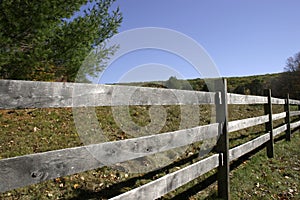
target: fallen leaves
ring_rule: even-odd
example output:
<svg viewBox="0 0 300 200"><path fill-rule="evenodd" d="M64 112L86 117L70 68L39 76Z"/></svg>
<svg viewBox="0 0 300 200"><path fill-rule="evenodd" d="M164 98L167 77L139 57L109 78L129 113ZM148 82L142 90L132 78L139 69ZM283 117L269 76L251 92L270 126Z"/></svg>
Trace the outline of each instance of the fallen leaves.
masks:
<svg viewBox="0 0 300 200"><path fill-rule="evenodd" d="M73 188L76 189L80 188L80 185L79 184L75 184L74 183Z"/></svg>
<svg viewBox="0 0 300 200"><path fill-rule="evenodd" d="M36 127L34 127L33 130L33 132L38 132L36 131L41 130Z"/></svg>

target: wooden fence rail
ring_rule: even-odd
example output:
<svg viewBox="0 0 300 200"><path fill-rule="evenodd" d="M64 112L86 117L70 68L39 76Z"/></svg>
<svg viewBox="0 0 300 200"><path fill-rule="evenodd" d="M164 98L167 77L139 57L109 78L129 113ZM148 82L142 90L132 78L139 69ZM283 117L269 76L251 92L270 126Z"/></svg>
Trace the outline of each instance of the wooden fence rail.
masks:
<svg viewBox="0 0 300 200"><path fill-rule="evenodd" d="M270 90L267 97L260 96L231 94L226 91L226 80L222 80L222 84L215 88L216 92L206 92L126 86L116 86L73 83L40 82L5 80L0 80L0 109L43 108L102 106L143 105L199 105L203 104L216 105L217 117L217 123L187 129L123 140L70 148L9 158L0 160L0 192L6 191L63 176L103 167L105 163L113 164L149 155L183 146L221 135L217 144L217 153L179 170L139 187L117 196L111 199L155 199L218 167L218 186L219 196L224 199L230 199L229 182L229 162L235 160L267 143L268 156L273 157L273 138L286 131L286 138L290 141L290 131L300 127L300 120L291 123L290 117L300 116L300 101L291 99L280 99L271 97ZM261 116L228 122L227 104L265 104L265 115ZM232 132L255 126L260 124L266 124L266 133L252 140L231 149L228 148L229 144L228 134ZM285 111L277 114L272 113L272 104L285 105ZM285 119L285 124L273 130L272 122L280 119ZM298 105L298 111L290 111L290 105ZM128 102L124 101L134 93L135 97ZM90 152L97 152L93 156Z"/></svg>

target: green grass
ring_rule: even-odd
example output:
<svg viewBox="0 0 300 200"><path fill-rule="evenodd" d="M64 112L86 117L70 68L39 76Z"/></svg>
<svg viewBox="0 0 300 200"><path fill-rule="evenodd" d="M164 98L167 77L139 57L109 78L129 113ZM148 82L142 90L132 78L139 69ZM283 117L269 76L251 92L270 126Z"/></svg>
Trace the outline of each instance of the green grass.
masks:
<svg viewBox="0 0 300 200"><path fill-rule="evenodd" d="M292 137L293 142L280 141L275 144L275 158L271 159L267 158L265 151L261 151L247 162L239 167L236 171L233 171L231 180L232 184L232 197L235 199L283 199L300 199L299 193L300 189L299 185L300 181L300 148L299 150L300 142L299 134ZM237 187L239 185L242 187Z"/></svg>
<svg viewBox="0 0 300 200"><path fill-rule="evenodd" d="M294 137L292 142L281 141L275 144L275 158L271 159L267 158L265 150L260 152L245 163L232 172L231 186L232 196L233 199L300 199L300 186L299 188L300 178L300 139L299 135Z"/></svg>
<svg viewBox="0 0 300 200"><path fill-rule="evenodd" d="M140 174L132 174L112 168L105 167L69 176L63 177L0 194L0 199L106 199L134 188L189 165L199 160L197 154L202 143L198 143L189 146L179 158L172 164L152 173ZM81 139L77 133L73 118L71 109L27 109L23 110L0 110L0 157L4 158L83 145ZM259 199L266 198L272 199L271 194L276 199L289 194L283 192L289 192L297 198L299 175L299 146L299 135L294 135L292 143L278 142L275 146L276 159L267 159L264 150L255 155L232 172L231 179L231 189L233 199ZM132 137L124 132L115 121L110 107L101 107L96 109L99 125L107 137L111 140L120 140ZM164 196L163 199L170 199L175 198L182 193L186 193L190 199L201 199L210 198L215 199L216 185L211 185L208 189L198 192L193 186L201 183L216 172L212 171ZM263 115L263 106L257 105L253 106L245 105L229 106L229 117L231 121ZM230 134L230 147L241 144L264 133L264 125L238 131ZM159 132L160 133L179 129L181 120L180 115L180 106L164 106L167 121ZM141 126L146 126L150 123L149 106L132 106L129 110L130 116L135 123ZM211 114L212 106L200 106L200 123L186 123L180 128L187 128L199 125L204 125L212 122ZM274 106L274 113L283 112L283 106ZM274 126L278 126L284 122L280 120ZM192 117L192 113L186 112L187 116ZM195 190L197 194L193 194Z"/></svg>
<svg viewBox="0 0 300 200"><path fill-rule="evenodd" d="M300 199L300 148L299 150L300 142L300 138L299 131L297 134L293 135L291 143L283 140L276 143L274 147L275 153L275 158L269 158L265 155L267 150L263 149L249 158L244 160L239 166L230 172L231 196L232 199L251 199L263 200L276 199L280 200L287 199ZM205 200L213 199L217 199L217 188L216 183L206 189L188 198L194 200L207 199Z"/></svg>

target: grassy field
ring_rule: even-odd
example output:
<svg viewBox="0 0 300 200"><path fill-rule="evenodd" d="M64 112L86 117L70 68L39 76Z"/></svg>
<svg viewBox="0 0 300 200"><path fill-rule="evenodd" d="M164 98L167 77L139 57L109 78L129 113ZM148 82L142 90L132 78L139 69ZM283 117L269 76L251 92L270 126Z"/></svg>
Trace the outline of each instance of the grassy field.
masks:
<svg viewBox="0 0 300 200"><path fill-rule="evenodd" d="M300 143L300 136L299 132L294 134L291 142L286 142L285 140L277 141L274 147L275 153L275 157L271 159L266 156L266 150L262 149L254 154L252 154L245 156L241 159L231 164L230 180L231 188L231 199L247 199L268 200L273 199L282 200L293 199L297 200L300 199L300 151L299 147ZM191 196L182 199L198 200L202 199L209 200L217 199L217 187L216 183L214 183L201 192L193 191Z"/></svg>
<svg viewBox="0 0 300 200"><path fill-rule="evenodd" d="M199 160L197 154L199 150L200 143L188 147L184 154L172 164L156 171L144 174L132 174L106 167L57 179L7 192L0 195L0 199L106 199L156 179L166 174L177 170ZM0 157L4 158L82 145L80 138L76 131L72 116L71 109L27 109L23 110L0 110L0 119L1 123L0 132ZM297 199L299 195L299 151L300 137L296 134L290 144L284 141L277 142L275 146L276 158L267 160L265 150L259 152L248 159L244 159L231 173L231 189L233 199ZM209 185L215 181L215 170L166 195L161 199L216 199L216 184ZM102 107L96 109L101 128L113 140L129 138L118 126L114 120L111 108L107 107ZM241 105L237 106L229 106L229 114L230 120L234 120L263 115L263 106L259 105L252 106L248 105ZM260 125L230 134L230 147L236 146L243 143L264 133L264 126ZM165 106L167 114L167 120L161 132L178 130L180 121L180 106ZM149 107L145 106L130 107L130 114L134 122L142 126L146 125L150 122ZM211 120L210 116L211 108L207 106L200 106L200 125L208 124ZM274 113L283 112L282 106L274 106ZM280 121L275 123L275 127L284 122ZM194 126L196 124L189 124L186 128ZM201 193L199 188L206 188Z"/></svg>

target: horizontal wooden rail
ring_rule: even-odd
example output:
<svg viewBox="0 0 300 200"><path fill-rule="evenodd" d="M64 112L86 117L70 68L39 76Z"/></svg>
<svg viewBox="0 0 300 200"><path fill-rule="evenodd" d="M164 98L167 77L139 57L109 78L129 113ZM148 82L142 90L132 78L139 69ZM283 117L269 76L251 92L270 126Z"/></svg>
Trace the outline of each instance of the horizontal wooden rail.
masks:
<svg viewBox="0 0 300 200"><path fill-rule="evenodd" d="M290 124L290 128L293 129L298 128L300 125L300 121L295 122Z"/></svg>
<svg viewBox="0 0 300 200"><path fill-rule="evenodd" d="M300 100L296 100L290 99L289 102L290 104L295 105L300 105Z"/></svg>
<svg viewBox="0 0 300 200"><path fill-rule="evenodd" d="M300 115L300 111L290 111L290 115L291 117L294 116L299 116Z"/></svg>
<svg viewBox="0 0 300 200"><path fill-rule="evenodd" d="M246 154L252 151L258 147L269 141L270 137L269 133L267 133L254 139L243 144L233 148L229 150L230 160L231 161L237 159ZM274 137L287 130L287 125L285 124L273 130Z"/></svg>
<svg viewBox="0 0 300 200"><path fill-rule="evenodd" d="M107 106L148 105L187 105L210 104L214 104L215 93L207 92L180 90L156 88L140 87L129 86L111 85L88 84L76 83L48 82L18 81L9 80L0 80L0 109L31 108L67 107Z"/></svg>
<svg viewBox="0 0 300 200"><path fill-rule="evenodd" d="M238 120L232 121L231 120L228 124L228 128L229 132L232 132L240 130L254 126L265 123L269 121L268 116L269 115L263 115L265 116L261 116L250 118ZM272 117L273 121L285 118L286 116L286 112L281 112L283 113L273 114Z"/></svg>
<svg viewBox="0 0 300 200"><path fill-rule="evenodd" d="M228 98L228 104L264 104L268 103L267 97L261 96L248 95L244 95L238 94L229 93L227 94ZM286 103L286 100L272 97L271 100L272 104L277 104L282 105ZM290 104L295 105L300 105L300 101L298 100L294 100L290 99Z"/></svg>
<svg viewBox="0 0 300 200"><path fill-rule="evenodd" d="M287 130L287 124L285 124L281 126L274 129L273 131L273 135L274 137Z"/></svg>
<svg viewBox="0 0 300 200"><path fill-rule="evenodd" d="M91 84L79 83L47 82L24 81L14 80L0 80L0 90L2 91L0 94L0 109L29 108L69 107L102 106L133 105L180 105L213 104L215 103L215 92L210 92L190 91L182 90L155 88L128 86ZM267 98L262 96L244 95L228 93L228 104L264 104L268 103ZM272 98L272 104L284 104L285 100L284 99ZM291 99L290 104L300 105L300 101Z"/></svg>
<svg viewBox="0 0 300 200"><path fill-rule="evenodd" d="M151 200L156 199L181 186L208 172L215 168L219 166L219 154L215 154L211 156L195 163L177 171L164 176L160 178L149 183L134 189L115 197L109 200L127 200L136 199Z"/></svg>
<svg viewBox="0 0 300 200"><path fill-rule="evenodd" d="M227 94L228 104L263 104L268 103L268 101L267 97L259 96L247 95L243 95L237 94L229 93Z"/></svg>
<svg viewBox="0 0 300 200"><path fill-rule="evenodd" d="M2 192L16 188L67 175L68 175L102 167L109 164L113 164L141 157L168 150L178 147L183 146L206 139L216 137L218 134L219 124L215 123L209 125L155 135L117 141L98 144L46 152L10 158L0 160L0 182L6 182L6 184L0 184L0 192Z"/></svg>
<svg viewBox="0 0 300 200"><path fill-rule="evenodd" d="M228 124L228 132L232 132L240 130L257 125L262 124L269 121L268 115L266 115L262 116L256 117L244 119L232 121L231 120Z"/></svg>
<svg viewBox="0 0 300 200"><path fill-rule="evenodd" d="M287 113L285 112L281 112L283 113L273 114L272 117L273 122L274 121L285 118L287 115Z"/></svg>
<svg viewBox="0 0 300 200"><path fill-rule="evenodd" d="M252 151L258 147L262 145L267 142L270 138L269 133L267 133L254 139L243 144L233 148L229 150L229 157L230 161L237 159L246 154Z"/></svg>
<svg viewBox="0 0 300 200"><path fill-rule="evenodd" d="M272 97L271 100L272 104L277 104L282 105L286 103L286 100L285 99L281 99Z"/></svg>
<svg viewBox="0 0 300 200"><path fill-rule="evenodd" d="M129 86L121 85L108 85L53 82L41 82L6 80L0 80L0 109L77 107L147 105L198 105L203 104L216 105L217 110L220 120L216 119L218 123L181 130L129 139L58 150L15 157L0 160L0 184L0 192L6 191L51 179L98 168L146 156L184 146L207 139L215 138L222 134L222 139L218 141L218 148L227 146L225 150L197 162L191 165L113 198L114 200L123 199L156 199L219 166L218 183L219 191L228 190L227 194L220 192L218 196L229 199L229 178L226 186L223 176L219 176L221 171L226 172L225 177L229 177L229 170L224 171L228 159L232 161L239 158L266 143L272 141L274 137L285 131L287 136L291 129L300 128L300 121L290 123L290 117L300 115L300 101L296 100L275 98L271 97L271 90L268 97L260 96L232 94L226 92L226 80L223 88L218 88L220 95L213 92L206 92ZM285 124L274 129L272 125L266 131L267 133L243 144L228 150L227 133L262 124L285 118ZM262 104L269 108L267 115L227 122L227 104ZM272 115L272 104L285 105L285 112ZM298 105L298 111L290 111L289 104ZM220 117L223 111L224 116Z"/></svg>

